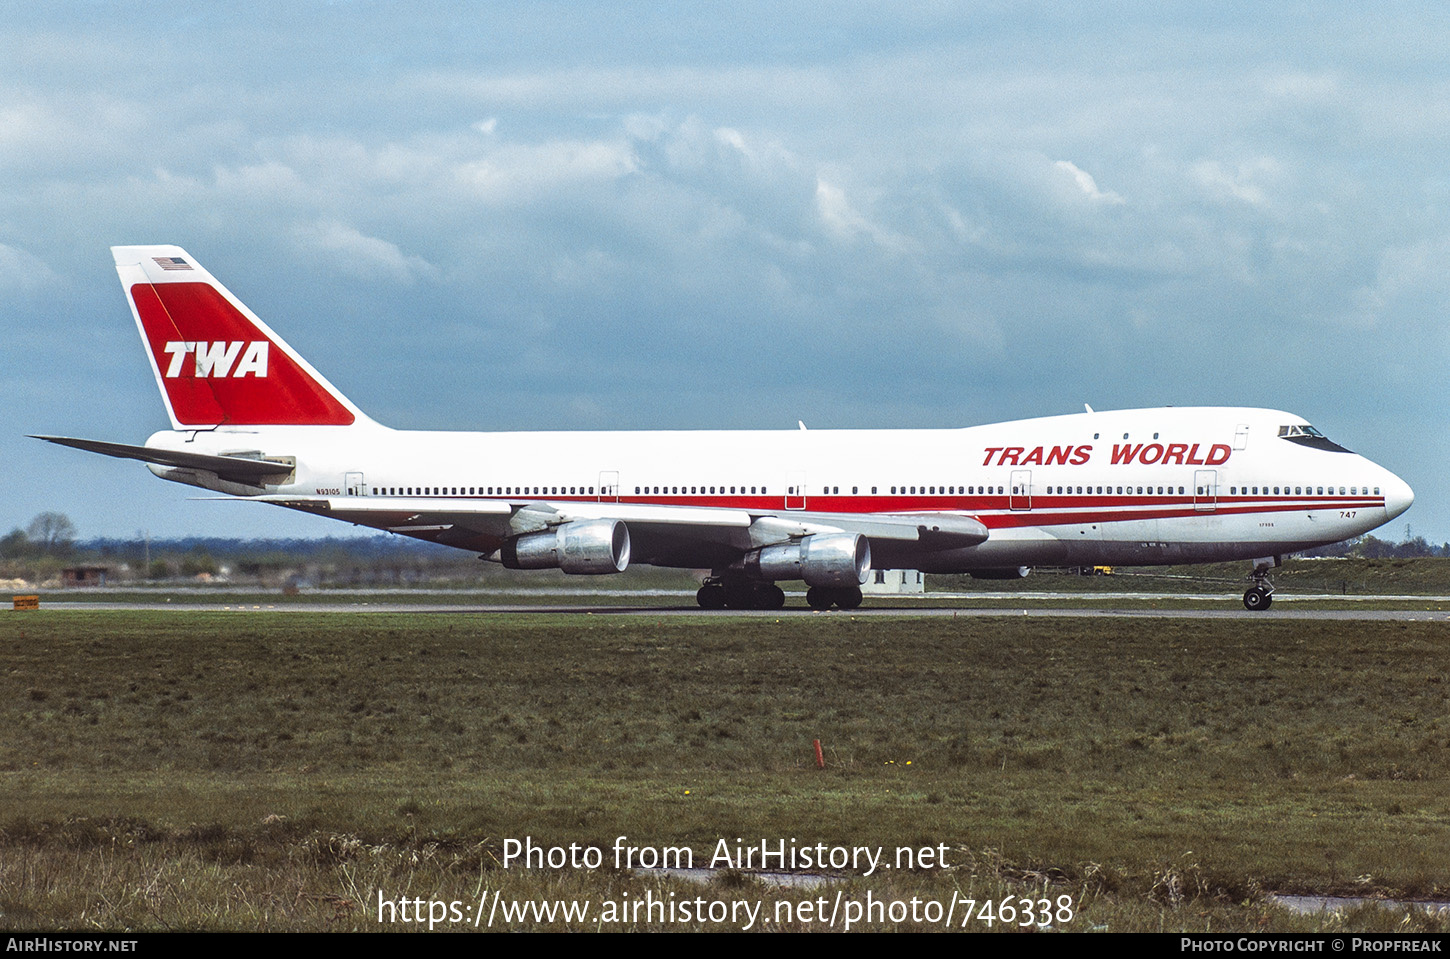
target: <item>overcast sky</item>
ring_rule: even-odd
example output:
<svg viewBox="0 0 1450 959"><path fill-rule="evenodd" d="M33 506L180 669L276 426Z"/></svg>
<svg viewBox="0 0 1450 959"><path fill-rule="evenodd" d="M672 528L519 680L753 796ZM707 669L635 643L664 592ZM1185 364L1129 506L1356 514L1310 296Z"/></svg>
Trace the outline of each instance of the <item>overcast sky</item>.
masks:
<svg viewBox="0 0 1450 959"><path fill-rule="evenodd" d="M253 504L191 501L196 490L155 480L143 467L24 439L45 432L139 443L168 424L107 250L118 243L183 245L376 420L399 428L536 429L958 426L1082 410L1171 405L1246 405L1290 410L1411 482L1418 502L1385 533L1450 540L1445 374L1450 356L1450 16L1444 5L877 3L456 3L40 4L0 1L0 378L0 528L22 526L43 509L68 513L83 535L338 535L349 528Z"/></svg>

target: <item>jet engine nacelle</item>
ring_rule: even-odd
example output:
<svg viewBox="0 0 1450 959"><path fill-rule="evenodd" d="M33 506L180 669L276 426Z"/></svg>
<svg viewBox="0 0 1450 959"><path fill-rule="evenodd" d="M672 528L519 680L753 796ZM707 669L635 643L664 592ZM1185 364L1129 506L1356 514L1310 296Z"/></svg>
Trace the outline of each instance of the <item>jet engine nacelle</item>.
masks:
<svg viewBox="0 0 1450 959"><path fill-rule="evenodd" d="M622 572L628 567L630 556L630 539L626 524L619 520L600 519L567 523L548 531L524 535L502 546L499 561L508 569L542 569L557 568L568 574L609 574Z"/></svg>
<svg viewBox="0 0 1450 959"><path fill-rule="evenodd" d="M803 579L808 586L836 587L858 587L866 582L870 568L870 547L868 539L863 534L842 532L810 535L796 542L765 547L748 555L744 564L747 572L762 579L772 580Z"/></svg>

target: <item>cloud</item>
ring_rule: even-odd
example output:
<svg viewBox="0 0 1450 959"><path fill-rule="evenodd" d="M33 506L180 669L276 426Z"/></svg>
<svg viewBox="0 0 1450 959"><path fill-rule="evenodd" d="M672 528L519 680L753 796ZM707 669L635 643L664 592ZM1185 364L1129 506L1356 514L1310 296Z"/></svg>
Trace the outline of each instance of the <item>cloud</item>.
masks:
<svg viewBox="0 0 1450 959"><path fill-rule="evenodd" d="M20 8L6 24L15 54L0 69L0 286L5 334L51 335L51 286L75 298L66 313L115 320L116 282L102 248L110 242L176 241L262 295L278 283L310 311L345 309L377 339L394 335L379 317L399 315L467 356L420 377L407 350L388 351L388 379L369 386L370 360L334 346L336 369L420 425L487 385L491 421L512 426L749 426L777 422L780 405L831 425L957 424L1118 403L1295 403L1329 423L1346 407L1335 377L1437 382L1450 350L1436 324L1450 298L1450 183L1442 169L1450 87L1442 56L1450 31L1430 5L1392 12L1329 8L1309 24L1298 14L1236 4L1207 13L1129 3L1105 18L1075 10L911 4L884 13L870 5L749 5L738 11L581 6L579 10L502 2L416 9L277 3L143 22L108 4ZM93 425L124 435L156 401L144 367ZM1431 391L1396 390L1382 416L1429 434L1444 415ZM14 390L6 416L60 432L64 413ZM531 331L547 342L530 366L495 348L504 332ZM288 277L245 269L298 253ZM1443 455L1416 467L1433 477L1450 468ZM78 379L55 382L59 394L94 388ZM1333 349L1304 349L1329 328Z"/></svg>
<svg viewBox="0 0 1450 959"><path fill-rule="evenodd" d="M26 292L39 289L57 281L57 276L45 262L31 253L10 245L0 244L0 290Z"/></svg>
<svg viewBox="0 0 1450 959"><path fill-rule="evenodd" d="M355 228L336 222L322 222L310 224L299 224L293 230L292 239L299 251L313 256L352 276L373 281L380 276L409 285L421 280L437 279L440 271L421 257L406 255L393 243L363 234Z"/></svg>
<svg viewBox="0 0 1450 959"><path fill-rule="evenodd" d="M663 62L556 69L541 65L539 69L498 71L480 70L423 71L405 80L418 96L488 104L493 108L530 111L579 110L627 112L648 104L693 104L699 106L749 102L768 106L824 100L841 94L836 80L826 71L780 63L756 65L734 63L690 64Z"/></svg>
<svg viewBox="0 0 1450 959"><path fill-rule="evenodd" d="M881 248L895 252L904 252L914 246L909 239L873 222L857 210L848 199L843 189L823 179L818 179L816 189L816 207L822 222L830 233L840 240L850 240L859 236L867 238Z"/></svg>
<svg viewBox="0 0 1450 959"><path fill-rule="evenodd" d="M876 230L870 222L852 207L841 188L828 183L822 179L817 180L816 203L819 214L827 227L840 238L849 239L861 234L872 235Z"/></svg>
<svg viewBox="0 0 1450 959"><path fill-rule="evenodd" d="M1450 236L1440 236L1405 246L1388 249L1380 257L1373 282L1357 287L1349 300L1350 308L1336 318L1341 324L1376 331L1381 335L1397 327L1399 336L1411 336L1421 347L1440 339L1442 346L1450 345L1444 318L1450 311Z"/></svg>
<svg viewBox="0 0 1450 959"><path fill-rule="evenodd" d="M637 162L627 143L575 140L557 140L536 144L505 143L487 151L484 156L460 163L453 170L455 181L473 196L491 203L508 204L526 203L561 189L616 180L635 171Z"/></svg>
<svg viewBox="0 0 1450 959"><path fill-rule="evenodd" d="M287 164L274 160L237 167L219 166L214 171L215 186L221 192L271 203L300 199L306 193L306 185L297 171Z"/></svg>
<svg viewBox="0 0 1450 959"><path fill-rule="evenodd" d="M1068 175L1077 189L1084 196L1093 202L1114 205L1125 202L1123 197L1114 192L1100 190L1094 178L1071 162L1064 160L1060 160L1053 163L1054 168Z"/></svg>
<svg viewBox="0 0 1450 959"><path fill-rule="evenodd" d="M1280 171L1279 163L1270 157L1261 157L1250 161L1241 162L1232 168L1217 160L1202 160L1193 164L1190 170L1191 180L1198 185L1206 195L1217 201L1234 200L1256 207L1268 206L1269 199L1263 181L1274 179Z"/></svg>

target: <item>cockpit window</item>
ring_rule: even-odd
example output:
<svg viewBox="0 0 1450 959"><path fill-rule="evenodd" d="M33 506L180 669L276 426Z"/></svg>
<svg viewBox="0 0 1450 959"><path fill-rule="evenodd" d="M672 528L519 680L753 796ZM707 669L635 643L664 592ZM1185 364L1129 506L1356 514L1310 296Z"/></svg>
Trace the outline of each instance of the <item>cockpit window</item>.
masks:
<svg viewBox="0 0 1450 959"><path fill-rule="evenodd" d="M1318 430L1307 424L1292 424L1279 427L1278 437L1297 444L1326 451L1351 453L1351 451L1331 441Z"/></svg>

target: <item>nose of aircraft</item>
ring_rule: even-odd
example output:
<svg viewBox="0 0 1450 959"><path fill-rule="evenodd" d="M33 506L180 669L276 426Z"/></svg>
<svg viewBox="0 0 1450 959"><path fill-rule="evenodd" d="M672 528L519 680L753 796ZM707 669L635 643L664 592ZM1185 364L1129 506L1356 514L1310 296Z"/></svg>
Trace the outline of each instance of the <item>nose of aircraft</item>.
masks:
<svg viewBox="0 0 1450 959"><path fill-rule="evenodd" d="M1407 483L1392 473L1387 473L1383 486L1385 498L1386 520L1393 519L1406 511L1412 504L1414 500L1414 493Z"/></svg>

